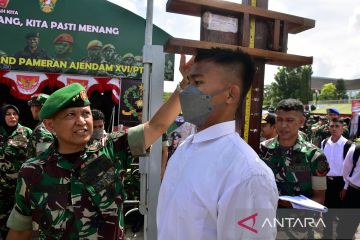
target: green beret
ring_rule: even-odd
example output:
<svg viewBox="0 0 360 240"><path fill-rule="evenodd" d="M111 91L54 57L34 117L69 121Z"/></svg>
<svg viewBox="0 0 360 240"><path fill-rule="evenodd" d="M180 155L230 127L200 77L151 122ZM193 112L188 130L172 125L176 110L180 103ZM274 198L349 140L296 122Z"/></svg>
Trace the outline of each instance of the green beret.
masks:
<svg viewBox="0 0 360 240"><path fill-rule="evenodd" d="M51 118L55 114L61 110L72 107L81 107L90 105L90 102L86 94L85 88L81 84L77 83L73 83L56 91L48 98L43 106L40 111L39 116L40 120Z"/></svg>

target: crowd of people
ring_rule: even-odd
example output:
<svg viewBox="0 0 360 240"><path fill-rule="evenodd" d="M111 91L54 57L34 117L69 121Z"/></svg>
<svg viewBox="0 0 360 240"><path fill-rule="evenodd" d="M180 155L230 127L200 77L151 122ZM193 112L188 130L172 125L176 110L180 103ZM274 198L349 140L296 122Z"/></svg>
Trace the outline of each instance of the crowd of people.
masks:
<svg viewBox="0 0 360 240"><path fill-rule="evenodd" d="M0 239L124 239L124 226L123 203L125 198L123 181L126 169L136 156L143 156L149 153L151 144L163 135L163 150L168 150L162 161L162 181L158 198L157 217L158 239L195 239L199 240L226 239L314 239L313 228L290 229L264 225L262 221L277 218L277 209L289 209L292 215L304 217L322 217L327 224L322 239L334 239L333 223L338 221L337 235L352 238L360 221L360 214L352 216L351 220L337 212L320 216L294 208L290 202L279 199L279 195L305 196L331 209L360 209L360 165L358 161L360 150L346 135L348 127L336 109L329 109L327 119L307 116L300 100L286 99L279 102L275 109L262 117L261 130L262 140L258 149L252 149L235 130L235 116L250 88L256 69L250 56L239 50L216 49L198 50L196 56L186 62L185 56L181 56L180 69L183 79L169 99L150 120L125 131L106 133L104 129L104 116L100 110L92 109L83 86L75 82L49 95L35 94L28 103L34 118L39 121L34 131L19 124L20 111L14 105L3 105L1 110L0 147ZM171 144L166 143L168 138L164 134L181 111L187 124L196 125L196 132L181 140L179 132L171 133ZM244 227L244 220L257 217L258 221Z"/></svg>

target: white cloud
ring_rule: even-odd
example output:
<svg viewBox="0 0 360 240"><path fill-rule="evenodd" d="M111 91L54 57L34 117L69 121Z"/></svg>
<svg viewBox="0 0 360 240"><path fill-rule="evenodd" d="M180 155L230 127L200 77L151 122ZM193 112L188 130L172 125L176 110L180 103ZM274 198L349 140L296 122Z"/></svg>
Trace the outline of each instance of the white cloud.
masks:
<svg viewBox="0 0 360 240"><path fill-rule="evenodd" d="M271 10L308 18L316 20L316 24L315 28L289 37L288 52L294 54L308 56L314 56L313 70L315 76L329 77L350 79L355 78L360 78L359 58L360 46L360 7L358 7L359 0L330 1L328 0L304 0L300 1L278 0L269 0L269 9ZM166 4L167 0L154 0L154 23L175 37L193 39L199 39L200 25L200 19L199 18L170 13L166 13ZM109 0L143 17L146 17L146 0ZM265 73L265 83L267 84L273 81L273 77L276 72L277 67L267 65ZM166 83L166 91L174 90L176 84ZM241 0L234 0L230 2L241 3ZM178 72L176 77L179 78Z"/></svg>

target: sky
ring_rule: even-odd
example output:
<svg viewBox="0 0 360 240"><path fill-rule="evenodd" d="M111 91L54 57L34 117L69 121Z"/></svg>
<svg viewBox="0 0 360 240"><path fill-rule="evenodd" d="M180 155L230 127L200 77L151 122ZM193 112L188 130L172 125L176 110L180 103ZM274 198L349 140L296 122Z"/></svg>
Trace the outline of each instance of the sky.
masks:
<svg viewBox="0 0 360 240"><path fill-rule="evenodd" d="M269 10L280 12L316 20L315 28L296 34L290 34L288 41L288 53L306 56L313 56L313 76L335 78L351 79L360 78L360 7L359 0L301 0L297 1L287 0L269 0ZM154 4L153 23L167 32L174 37L198 40L200 39L200 18L166 12L166 4L167 0L154 0ZM145 18L147 0L108 0ZM274 80L274 76L277 70L277 66L266 65L265 76L265 84L269 84ZM174 90L178 81L181 80L179 72L176 69L174 82L165 82L164 91L169 92ZM178 68L179 57L177 55L174 68ZM241 0L230 0L230 2L241 3Z"/></svg>

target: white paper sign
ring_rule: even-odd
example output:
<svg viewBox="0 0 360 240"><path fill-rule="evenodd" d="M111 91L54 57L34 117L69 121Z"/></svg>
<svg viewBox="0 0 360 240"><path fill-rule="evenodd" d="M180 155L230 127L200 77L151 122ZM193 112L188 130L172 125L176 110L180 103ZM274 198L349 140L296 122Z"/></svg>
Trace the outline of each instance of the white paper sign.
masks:
<svg viewBox="0 0 360 240"><path fill-rule="evenodd" d="M237 33L238 31L238 19L236 18L219 15L213 14L209 12L205 12L203 16L203 26L208 30L213 30L217 31L226 32Z"/></svg>

